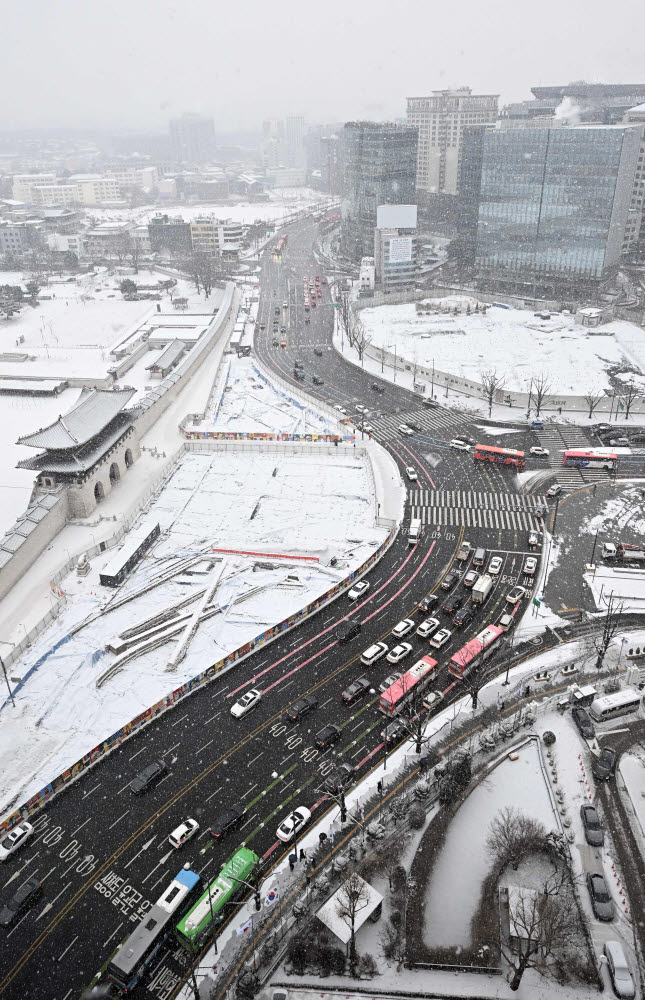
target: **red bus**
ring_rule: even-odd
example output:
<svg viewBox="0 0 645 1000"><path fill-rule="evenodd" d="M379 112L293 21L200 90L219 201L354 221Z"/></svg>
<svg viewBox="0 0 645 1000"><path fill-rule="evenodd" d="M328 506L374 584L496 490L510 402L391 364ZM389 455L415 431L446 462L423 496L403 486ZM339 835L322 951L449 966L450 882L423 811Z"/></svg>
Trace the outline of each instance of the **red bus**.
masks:
<svg viewBox="0 0 645 1000"><path fill-rule="evenodd" d="M608 453L604 454L588 450L565 450L563 456L563 466L576 466L580 468L600 468L613 472L617 469L618 457L615 453Z"/></svg>
<svg viewBox="0 0 645 1000"><path fill-rule="evenodd" d="M510 465L520 469L525 468L525 452L480 444L475 445L473 456L474 460L487 461L495 464Z"/></svg>
<svg viewBox="0 0 645 1000"><path fill-rule="evenodd" d="M272 251L272 255L275 260L281 260L283 252L286 248L288 238L287 234L283 234L279 239Z"/></svg>
<svg viewBox="0 0 645 1000"><path fill-rule="evenodd" d="M385 714L392 717L398 714L411 700L422 692L431 680L438 661L428 656L424 656L415 663L405 674L382 694L379 700L379 709Z"/></svg>
<svg viewBox="0 0 645 1000"><path fill-rule="evenodd" d="M489 625L473 639L471 640L451 657L448 667L449 672L460 679L475 666L486 659L493 651L494 644L504 633L500 627L495 625Z"/></svg>

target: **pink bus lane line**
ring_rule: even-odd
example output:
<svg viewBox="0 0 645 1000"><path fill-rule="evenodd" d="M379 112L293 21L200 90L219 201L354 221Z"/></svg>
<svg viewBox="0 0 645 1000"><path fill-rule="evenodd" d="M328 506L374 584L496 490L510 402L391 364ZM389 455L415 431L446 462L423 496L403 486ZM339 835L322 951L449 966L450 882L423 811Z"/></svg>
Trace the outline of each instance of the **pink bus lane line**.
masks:
<svg viewBox="0 0 645 1000"><path fill-rule="evenodd" d="M414 460L415 464L419 465L428 479L433 489L436 489L436 486L428 471L418 458L418 457L411 452L403 443L401 446L410 456ZM407 464L406 460L392 445L388 443L388 447L394 452L404 465Z"/></svg>
<svg viewBox="0 0 645 1000"><path fill-rule="evenodd" d="M227 699L235 696L238 692L251 685L271 670L278 666L290 657L295 655L312 643L318 640L328 632L335 629L344 621L371 601L396 578L405 567L414 554L414 548L391 576L361 604L355 606L342 618L330 625L322 631L276 661L226 695ZM307 662L327 651L337 641L335 640L306 661Z"/></svg>
<svg viewBox="0 0 645 1000"><path fill-rule="evenodd" d="M403 585L386 601L382 604L366 618L361 621L361 625L367 622L390 604L402 591L408 587L422 568L426 561L429 557L436 543L434 540L426 555L415 571ZM296 666L286 673L282 675L274 682L263 689L263 693L268 692L277 686L310 663L329 649L338 641L335 640L324 648Z"/></svg>

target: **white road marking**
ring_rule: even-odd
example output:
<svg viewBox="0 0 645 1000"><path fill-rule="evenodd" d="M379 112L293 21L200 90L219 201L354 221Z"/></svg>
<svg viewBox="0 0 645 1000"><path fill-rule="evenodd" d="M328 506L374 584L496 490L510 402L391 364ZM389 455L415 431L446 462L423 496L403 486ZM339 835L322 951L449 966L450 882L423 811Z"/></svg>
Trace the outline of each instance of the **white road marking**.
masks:
<svg viewBox="0 0 645 1000"><path fill-rule="evenodd" d="M67 947L58 958L57 961L60 962L73 945L78 938L79 934L78 936L77 934Z"/></svg>
<svg viewBox="0 0 645 1000"><path fill-rule="evenodd" d="M103 947L105 947L118 932L120 928L123 924L123 922L121 922L118 926L112 933L104 943L103 941Z"/></svg>
<svg viewBox="0 0 645 1000"><path fill-rule="evenodd" d="M7 935L7 939L15 932L28 915L29 914L29 910L27 910L27 911L23 916L13 928Z"/></svg>
<svg viewBox="0 0 645 1000"><path fill-rule="evenodd" d="M199 754L203 751L214 742L214 738L206 744L200 748L198 749L197 754Z"/></svg>
<svg viewBox="0 0 645 1000"><path fill-rule="evenodd" d="M158 868L166 863L168 859L174 852L172 847L153 868L142 880L144 884L154 873Z"/></svg>
<svg viewBox="0 0 645 1000"><path fill-rule="evenodd" d="M46 875L41 878L41 883L45 881L49 876L52 872L56 870L56 866L53 866Z"/></svg>
<svg viewBox="0 0 645 1000"><path fill-rule="evenodd" d="M188 718L188 713L186 713L186 714L175 721L171 724L173 727L177 725L181 722Z"/></svg>
<svg viewBox="0 0 645 1000"><path fill-rule="evenodd" d="M249 767L262 756L263 756L264 751L262 751L254 758L249 762L247 766Z"/></svg>
<svg viewBox="0 0 645 1000"><path fill-rule="evenodd" d="M117 795L120 795L125 789L129 788L132 779L125 784L117 793Z"/></svg>
<svg viewBox="0 0 645 1000"><path fill-rule="evenodd" d="M206 719L206 724L216 719L222 714L221 710L218 712L207 720Z"/></svg>
<svg viewBox="0 0 645 1000"><path fill-rule="evenodd" d="M364 721L361 717L358 721L354 726L350 727L350 731L352 731L357 728L363 724L365 720Z"/></svg>
<svg viewBox="0 0 645 1000"><path fill-rule="evenodd" d="M240 830L242 830L257 817L257 813L254 813L240 828Z"/></svg>
<svg viewBox="0 0 645 1000"><path fill-rule="evenodd" d="M283 790L287 789L294 781L294 779L291 779L289 782L283 785Z"/></svg>
<svg viewBox="0 0 645 1000"><path fill-rule="evenodd" d="M124 817L128 815L130 810L128 810L123 814L108 827L109 831L110 830L120 822Z"/></svg>
<svg viewBox="0 0 645 1000"><path fill-rule="evenodd" d="M147 850L156 838L156 833L151 839L147 841L133 857L124 866L126 869L139 857L142 852Z"/></svg>
<svg viewBox="0 0 645 1000"><path fill-rule="evenodd" d="M363 748L361 747L352 755L352 759L358 755L359 754L363 752Z"/></svg>
<svg viewBox="0 0 645 1000"><path fill-rule="evenodd" d="M131 757L129 759L130 763L133 760L141 753L146 749L145 745Z"/></svg>
<svg viewBox="0 0 645 1000"><path fill-rule="evenodd" d="M71 835L72 837L88 823L89 823L92 817L89 817L86 821L74 830Z"/></svg>
<svg viewBox="0 0 645 1000"><path fill-rule="evenodd" d="M248 789L247 790L241 797L244 798L252 792L257 785L257 781L255 784Z"/></svg>
<svg viewBox="0 0 645 1000"><path fill-rule="evenodd" d="M84 793L82 797L83 799L90 796L99 786L100 788L100 781L99 783L87 792Z"/></svg>
<svg viewBox="0 0 645 1000"><path fill-rule="evenodd" d="M220 786L217 790L210 795L205 801L207 803L217 794L222 790L223 786Z"/></svg>

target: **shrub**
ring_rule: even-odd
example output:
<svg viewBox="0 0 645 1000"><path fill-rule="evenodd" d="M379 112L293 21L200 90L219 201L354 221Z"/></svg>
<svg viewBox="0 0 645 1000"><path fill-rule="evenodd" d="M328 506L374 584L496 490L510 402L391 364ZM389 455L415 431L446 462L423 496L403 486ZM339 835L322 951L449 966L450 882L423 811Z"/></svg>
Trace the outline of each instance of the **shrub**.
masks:
<svg viewBox="0 0 645 1000"><path fill-rule="evenodd" d="M304 974L309 955L309 943L302 935L297 935L290 940L287 951L287 957L292 966L295 973L299 975Z"/></svg>
<svg viewBox="0 0 645 1000"><path fill-rule="evenodd" d="M420 803L416 803L410 807L408 814L409 822L412 829L417 830L421 829L424 825L426 816L424 808L422 807Z"/></svg>
<svg viewBox="0 0 645 1000"><path fill-rule="evenodd" d="M371 954L367 953L360 957L360 973L367 978L373 978L378 972L377 964L374 958Z"/></svg>
<svg viewBox="0 0 645 1000"><path fill-rule="evenodd" d="M397 865L392 874L392 888L394 892L399 892L404 889L407 879L407 873L405 867L402 865Z"/></svg>
<svg viewBox="0 0 645 1000"><path fill-rule="evenodd" d="M398 910L394 909L391 913L389 919L392 926L398 929L402 926L402 913Z"/></svg>

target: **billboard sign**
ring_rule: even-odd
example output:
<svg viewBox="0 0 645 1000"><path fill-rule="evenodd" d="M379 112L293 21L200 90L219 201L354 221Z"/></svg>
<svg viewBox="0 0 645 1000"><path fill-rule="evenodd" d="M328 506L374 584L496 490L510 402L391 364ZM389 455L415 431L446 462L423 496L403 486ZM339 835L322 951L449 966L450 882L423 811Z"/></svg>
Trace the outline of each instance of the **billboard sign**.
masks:
<svg viewBox="0 0 645 1000"><path fill-rule="evenodd" d="M389 240L389 264L408 263L412 261L412 244L413 242L411 237L396 237Z"/></svg>

